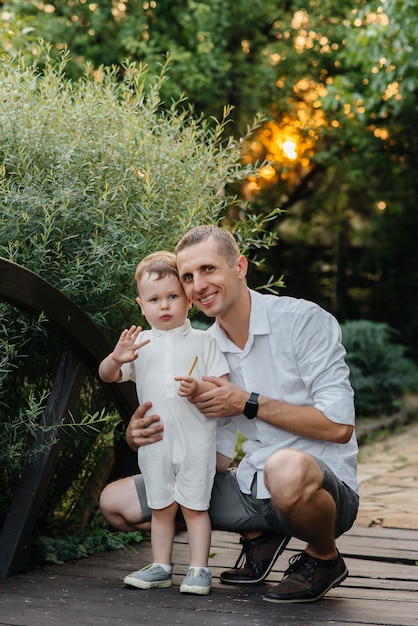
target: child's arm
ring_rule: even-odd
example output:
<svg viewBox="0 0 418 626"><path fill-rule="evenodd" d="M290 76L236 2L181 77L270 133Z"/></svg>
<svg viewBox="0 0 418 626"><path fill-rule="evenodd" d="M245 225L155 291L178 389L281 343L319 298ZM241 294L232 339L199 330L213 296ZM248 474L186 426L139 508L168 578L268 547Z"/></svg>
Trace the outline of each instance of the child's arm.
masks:
<svg viewBox="0 0 418 626"><path fill-rule="evenodd" d="M133 361L138 357L138 350L150 341L149 339L139 343L135 343L136 340L143 328L132 325L130 329L126 329L122 332L118 341L113 351L100 363L99 370L99 375L102 381L108 383L118 382L121 378L121 366L125 363Z"/></svg>
<svg viewBox="0 0 418 626"><path fill-rule="evenodd" d="M212 389L217 386L212 383L205 381L200 381L190 376L180 376L175 378L175 380L180 382L178 394L183 397L191 397ZM225 376L218 377L222 380L228 380L228 375L223 375Z"/></svg>

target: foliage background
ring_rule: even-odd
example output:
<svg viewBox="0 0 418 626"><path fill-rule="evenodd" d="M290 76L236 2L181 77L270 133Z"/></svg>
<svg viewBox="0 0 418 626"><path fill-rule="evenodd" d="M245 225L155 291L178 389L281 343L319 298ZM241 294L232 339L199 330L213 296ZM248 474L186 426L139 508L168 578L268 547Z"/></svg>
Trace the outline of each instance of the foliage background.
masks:
<svg viewBox="0 0 418 626"><path fill-rule="evenodd" d="M195 117L187 106L176 103L168 110L161 105L159 91L165 80L164 69L160 76L149 77L145 69L132 64L126 66L121 77L116 69L89 71L78 83L68 79L65 72L67 57L53 61L46 46L39 48L39 58L29 65L23 57L0 64L0 255L31 269L71 298L115 341L122 329L131 323L144 323L135 302L134 269L141 258L155 249L174 249L174 244L189 227L198 223L215 223L231 211L242 216L233 222L245 244L254 248L268 246L273 236L265 230L265 216L247 215L245 203L227 191L255 169L241 164L240 142L224 135L227 119L218 121ZM60 340L46 332L45 319L33 320L2 302L0 306L0 371L1 473L0 510L3 520L24 462L30 459L32 442L63 348ZM112 468L115 420L100 424L100 430L72 430L65 434L59 462L39 522L40 526L84 524L97 506L97 497ZM110 410L109 403L93 372L87 377L73 421L85 423L86 414L96 415L104 405Z"/></svg>
<svg viewBox="0 0 418 626"><path fill-rule="evenodd" d="M266 114L269 120L246 145L248 160L267 157L272 163L243 190L254 206L268 213L277 205L286 212L268 227L279 235L279 244L266 257L261 276L253 277L256 283L272 273L285 276L287 293L315 300L344 320L365 318L387 323L401 332L400 337L416 360L418 347L417 247L418 219L416 208L418 151L416 130L417 120L418 65L416 47L417 3L413 0L315 0L278 3L271 0L210 0L126 0L89 3L82 0L60 0L46 3L24 0L3 3L0 24L0 45L12 55L25 50L30 56L39 37L52 44L51 55L59 56L68 47L72 56L65 72L75 80L83 73L85 64L122 66L126 59L149 65L151 76L160 73L160 66L170 54L170 79L161 86L161 96L168 107L184 93L196 112L221 119L224 105L233 105L227 132L240 137L258 112ZM297 158L288 158L282 147L286 138L296 143Z"/></svg>

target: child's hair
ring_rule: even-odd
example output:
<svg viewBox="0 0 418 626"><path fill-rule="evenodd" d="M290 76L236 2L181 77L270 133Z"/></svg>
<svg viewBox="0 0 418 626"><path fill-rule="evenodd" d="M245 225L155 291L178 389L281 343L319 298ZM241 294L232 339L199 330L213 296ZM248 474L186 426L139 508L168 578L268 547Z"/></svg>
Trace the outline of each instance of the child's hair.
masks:
<svg viewBox="0 0 418 626"><path fill-rule="evenodd" d="M167 251L158 251L149 255L142 260L137 267L135 274L135 281L138 289L140 282L146 273L149 274L153 273L157 274L157 279L159 280L173 274L177 279L179 277L176 262L176 257L174 254Z"/></svg>

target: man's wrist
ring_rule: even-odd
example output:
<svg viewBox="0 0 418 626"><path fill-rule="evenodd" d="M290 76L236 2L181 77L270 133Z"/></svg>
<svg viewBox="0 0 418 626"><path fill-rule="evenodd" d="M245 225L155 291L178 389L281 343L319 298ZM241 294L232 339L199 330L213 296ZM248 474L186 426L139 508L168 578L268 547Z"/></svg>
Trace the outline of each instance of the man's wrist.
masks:
<svg viewBox="0 0 418 626"><path fill-rule="evenodd" d="M251 392L250 396L246 402L243 413L248 419L253 419L256 417L258 410L258 403L259 393Z"/></svg>

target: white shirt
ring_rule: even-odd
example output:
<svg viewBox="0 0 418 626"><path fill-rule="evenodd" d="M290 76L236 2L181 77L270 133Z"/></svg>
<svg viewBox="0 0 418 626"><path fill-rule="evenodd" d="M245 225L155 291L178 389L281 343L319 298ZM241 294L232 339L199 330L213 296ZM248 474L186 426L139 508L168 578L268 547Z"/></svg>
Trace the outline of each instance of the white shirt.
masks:
<svg viewBox="0 0 418 626"><path fill-rule="evenodd" d="M285 296L262 295L250 289L251 305L249 336L243 351L230 341L217 322L207 331L214 335L221 350L226 357L230 368L230 381L249 392L253 391L270 398L296 405L309 405L321 410L332 422L354 425L355 416L354 411L353 391L349 381L349 370L344 359L346 352L341 343L341 332L339 324L333 316L314 303ZM217 451L229 457L233 456L237 428L247 439L243 446L245 456L238 467L238 480L240 488L244 493L250 493L253 479L257 474L257 498L269 498L270 494L264 484L263 471L266 460L275 451L286 448L294 448L305 451L323 460L341 480L357 492L358 486L356 476L358 446L354 432L348 444L341 444L307 438L290 433L256 418L251 421L241 415L218 421L217 436Z"/></svg>

